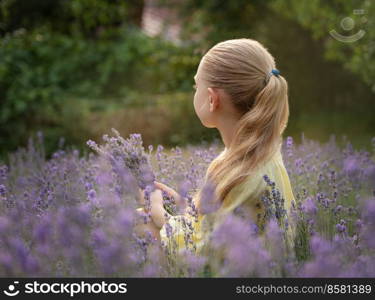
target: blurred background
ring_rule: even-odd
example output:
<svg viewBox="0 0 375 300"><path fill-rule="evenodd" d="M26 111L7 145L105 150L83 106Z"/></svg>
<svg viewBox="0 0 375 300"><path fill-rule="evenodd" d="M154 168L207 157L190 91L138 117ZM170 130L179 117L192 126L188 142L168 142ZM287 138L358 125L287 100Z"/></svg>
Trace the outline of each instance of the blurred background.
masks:
<svg viewBox="0 0 375 300"><path fill-rule="evenodd" d="M194 94L193 79L202 55L216 43L228 39L247 37L262 42L275 57L277 66L289 83L290 119L285 135L290 135L298 142L303 136L325 142L334 133L338 144L349 140L356 147L371 148L371 138L375 136L375 5L373 0L239 0L233 1L211 0L53 0L0 0L0 160L6 160L7 154L26 144L29 137L41 130L44 134L47 154L51 154L64 139L64 145L87 150L86 141L90 139L101 142L101 136L114 127L125 137L130 133L141 133L146 146L160 144L169 147L209 142L219 138L218 130L204 128L195 114L192 103Z"/></svg>

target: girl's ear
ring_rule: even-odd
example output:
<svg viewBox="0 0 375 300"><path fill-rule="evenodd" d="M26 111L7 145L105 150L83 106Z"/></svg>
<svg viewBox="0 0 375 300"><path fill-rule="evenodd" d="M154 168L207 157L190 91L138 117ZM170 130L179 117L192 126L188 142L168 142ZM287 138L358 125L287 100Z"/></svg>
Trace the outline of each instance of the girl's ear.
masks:
<svg viewBox="0 0 375 300"><path fill-rule="evenodd" d="M209 96L208 95L209 104L209 108L210 112L212 112L218 107L219 103L219 97L218 93L211 88L208 88Z"/></svg>
<svg viewBox="0 0 375 300"><path fill-rule="evenodd" d="M215 108L215 105L214 104L211 96L209 96L209 108L210 112L213 112Z"/></svg>

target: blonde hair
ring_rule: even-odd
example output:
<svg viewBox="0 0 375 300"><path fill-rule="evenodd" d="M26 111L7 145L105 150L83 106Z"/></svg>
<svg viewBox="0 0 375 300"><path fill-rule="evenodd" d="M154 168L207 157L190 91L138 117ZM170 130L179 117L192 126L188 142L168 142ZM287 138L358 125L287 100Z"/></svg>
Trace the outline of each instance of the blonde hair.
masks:
<svg viewBox="0 0 375 300"><path fill-rule="evenodd" d="M230 98L235 108L242 114L238 123L230 145L211 162L206 172L205 183L210 182L214 183L216 198L222 202L231 189L240 183L255 170L257 166L267 161L280 147L282 140L282 134L286 127L289 116L288 87L286 80L281 75L275 76L269 76L272 69L276 69L274 58L262 44L255 40L247 38L241 38L223 41L212 47L202 58L202 79L207 82L208 86L222 89ZM196 205L200 211L201 189L197 193Z"/></svg>

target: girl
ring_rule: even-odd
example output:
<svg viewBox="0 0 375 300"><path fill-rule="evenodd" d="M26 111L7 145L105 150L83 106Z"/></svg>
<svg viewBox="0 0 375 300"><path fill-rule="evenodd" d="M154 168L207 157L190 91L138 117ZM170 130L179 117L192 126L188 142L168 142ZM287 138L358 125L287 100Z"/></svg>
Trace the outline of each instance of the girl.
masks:
<svg viewBox="0 0 375 300"><path fill-rule="evenodd" d="M194 78L195 82L194 109L202 124L209 128L218 128L225 148L210 164L206 173L205 182L213 184L214 197L209 207L205 201L207 189L200 189L193 198L193 203L181 216L169 216L163 207L162 190L179 200L177 192L161 183L155 182L156 190L151 193L151 214L152 222L142 227L141 230L150 230L156 238L171 246L171 238L180 249L185 247L183 222L189 222L195 230L192 239L198 250L204 245L205 237L222 218L232 212L241 214L262 228L265 212L265 207L261 200L261 195L270 189L269 180L274 182L284 201L284 208L288 212L294 198L288 175L281 156L282 134L287 124L289 113L287 82L276 68L274 59L264 46L257 41L245 38L222 41L210 49L201 60ZM294 233L294 225L290 222L287 230L289 242L293 243Z"/></svg>

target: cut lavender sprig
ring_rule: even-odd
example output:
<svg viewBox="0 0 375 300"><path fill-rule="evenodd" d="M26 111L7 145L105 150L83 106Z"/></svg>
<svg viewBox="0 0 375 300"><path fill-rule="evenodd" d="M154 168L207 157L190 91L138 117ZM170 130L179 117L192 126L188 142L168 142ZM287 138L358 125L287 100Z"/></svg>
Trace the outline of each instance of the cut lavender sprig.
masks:
<svg viewBox="0 0 375 300"><path fill-rule="evenodd" d="M103 145L98 145L93 141L89 140L87 143L90 148L102 155L104 155L113 162L122 163L135 178L139 187L143 190L145 189L147 185L153 185L155 178L149 159L149 155L145 151L142 139L140 134L130 134L128 139L122 138L116 129L111 128L116 137L110 137L104 134L103 139L106 143Z"/></svg>

